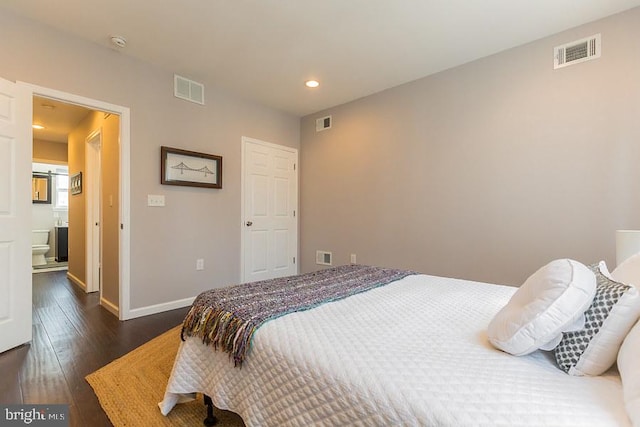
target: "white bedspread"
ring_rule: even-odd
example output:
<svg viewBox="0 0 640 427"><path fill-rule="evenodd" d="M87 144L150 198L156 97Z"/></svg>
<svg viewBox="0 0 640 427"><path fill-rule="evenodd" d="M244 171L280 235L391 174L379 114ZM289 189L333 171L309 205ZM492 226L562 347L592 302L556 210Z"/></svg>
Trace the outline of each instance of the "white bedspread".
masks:
<svg viewBox="0 0 640 427"><path fill-rule="evenodd" d="M266 323L254 335L252 347L241 369L234 368L226 353L216 352L191 337L181 345L161 409L166 415L184 393L201 392L208 394L217 407L238 413L248 426L306 426L311 425L414 426L630 426L624 407L620 377L614 369L599 377L571 377L557 368L551 354L539 351L525 357L515 357L496 350L487 342L486 329L491 318L510 298L515 288L423 275L409 277L380 288L304 312L291 314Z"/></svg>

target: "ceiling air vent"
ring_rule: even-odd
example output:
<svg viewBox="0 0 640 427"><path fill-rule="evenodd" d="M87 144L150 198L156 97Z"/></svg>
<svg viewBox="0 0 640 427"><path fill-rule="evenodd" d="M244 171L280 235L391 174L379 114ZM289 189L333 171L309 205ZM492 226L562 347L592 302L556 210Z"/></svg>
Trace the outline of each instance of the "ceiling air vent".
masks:
<svg viewBox="0 0 640 427"><path fill-rule="evenodd" d="M586 38L562 45L554 48L554 69L560 68L598 58L601 56L601 34L597 34Z"/></svg>
<svg viewBox="0 0 640 427"><path fill-rule="evenodd" d="M318 132L326 130L331 128L332 122L332 116L330 115L328 116L316 119L316 132Z"/></svg>
<svg viewBox="0 0 640 427"><path fill-rule="evenodd" d="M178 98L203 105L204 105L204 85L200 83L193 81L178 75L174 75L174 96Z"/></svg>

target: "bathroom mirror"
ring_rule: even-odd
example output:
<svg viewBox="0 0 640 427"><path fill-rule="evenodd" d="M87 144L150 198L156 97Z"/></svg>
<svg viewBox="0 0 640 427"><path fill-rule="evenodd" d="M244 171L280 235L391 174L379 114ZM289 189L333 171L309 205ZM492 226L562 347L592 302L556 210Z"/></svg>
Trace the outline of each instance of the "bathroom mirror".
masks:
<svg viewBox="0 0 640 427"><path fill-rule="evenodd" d="M32 199L33 203L38 203L51 204L51 176L47 174L39 173L33 173L32 178Z"/></svg>

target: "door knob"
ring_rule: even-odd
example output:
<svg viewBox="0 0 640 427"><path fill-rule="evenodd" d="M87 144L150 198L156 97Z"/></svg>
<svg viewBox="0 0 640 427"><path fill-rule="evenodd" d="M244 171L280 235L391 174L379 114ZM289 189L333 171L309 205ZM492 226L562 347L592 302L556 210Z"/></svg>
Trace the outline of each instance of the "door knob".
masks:
<svg viewBox="0 0 640 427"><path fill-rule="evenodd" d="M249 227L253 225L252 221L247 221L246 224L246 226L250 226Z"/></svg>

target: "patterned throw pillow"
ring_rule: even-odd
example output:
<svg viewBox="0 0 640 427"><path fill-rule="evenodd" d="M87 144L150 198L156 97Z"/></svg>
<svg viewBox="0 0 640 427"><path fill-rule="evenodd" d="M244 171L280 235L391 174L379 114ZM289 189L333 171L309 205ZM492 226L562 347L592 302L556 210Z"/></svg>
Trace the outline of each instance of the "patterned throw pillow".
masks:
<svg viewBox="0 0 640 427"><path fill-rule="evenodd" d="M577 331L563 333L562 341L555 349L555 358L560 368L571 375L600 375L612 366L616 359L620 345L640 314L640 294L635 287L614 281L606 276L603 272L607 273L606 264L602 263L590 266L596 276L597 282L596 294L591 305L585 313L585 324L583 329Z"/></svg>

